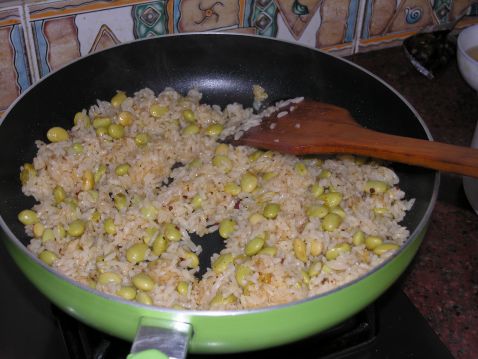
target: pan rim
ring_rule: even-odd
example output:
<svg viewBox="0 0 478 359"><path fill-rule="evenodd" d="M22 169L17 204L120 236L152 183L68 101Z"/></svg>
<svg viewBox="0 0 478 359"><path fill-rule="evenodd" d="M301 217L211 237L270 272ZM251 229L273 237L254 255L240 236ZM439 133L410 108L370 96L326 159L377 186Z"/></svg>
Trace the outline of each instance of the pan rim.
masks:
<svg viewBox="0 0 478 359"><path fill-rule="evenodd" d="M189 317L212 317L239 316L287 309L290 307L306 303L329 296L354 285L381 270L404 252L426 228L436 203L440 181L440 171L435 171L434 176L433 191L425 212L415 229L409 236L403 246L394 254L365 274L355 279L326 292L299 300L272 306L251 309L229 310L198 310L176 309L142 304L126 300L116 296L98 291L74 280L48 266L33 255L13 233L7 225L0 214L0 226L10 241L19 249L38 265L45 269L53 275L82 290L99 297L126 305L135 307L154 312L177 314ZM263 41L268 41L282 43L319 52L325 55L344 62L367 74L383 85L402 101L412 112L424 131L429 140L434 141L429 128L413 106L394 88L381 78L349 60L313 47L297 43L293 41L259 36L255 35L223 32L201 32L197 33L168 34L153 38L147 38L126 42L79 58L53 71L41 78L15 99L5 112L0 120L0 128L18 102L39 84L69 66L95 55L109 51L115 48L145 41L157 41L161 38L211 36L232 37L243 37Z"/></svg>

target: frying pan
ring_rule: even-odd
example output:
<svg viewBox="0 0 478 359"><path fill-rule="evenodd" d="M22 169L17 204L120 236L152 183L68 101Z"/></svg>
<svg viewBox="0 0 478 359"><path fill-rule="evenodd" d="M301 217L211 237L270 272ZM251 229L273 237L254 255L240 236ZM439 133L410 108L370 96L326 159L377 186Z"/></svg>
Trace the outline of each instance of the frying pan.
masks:
<svg viewBox="0 0 478 359"><path fill-rule="evenodd" d="M187 351L198 353L223 353L253 350L288 343L324 330L351 316L373 301L391 285L407 267L420 246L437 196L439 174L435 171L403 165L391 164L400 177L400 186L415 203L403 222L411 234L405 245L388 260L368 274L325 294L283 305L260 309L232 311L187 311L147 306L101 293L71 280L47 267L25 248L29 240L16 216L20 211L33 205L33 199L22 194L18 176L21 164L32 161L36 151L34 140L45 139L46 130L54 126L70 127L74 113L95 103L97 99L110 99L117 89L130 94L146 86L158 93L166 87L172 87L184 94L191 88L198 88L203 94L203 101L222 106L235 101L249 107L253 103L252 84L259 84L267 90L270 100L303 96L345 107L362 126L389 133L432 140L429 131L414 109L396 92L381 80L355 65L317 50L273 39L234 34L210 33L174 35L128 43L83 58L47 76L21 96L6 113L0 128L0 217L3 238L12 257L31 282L54 303L74 317L100 330L127 340L138 339L133 346L133 353L148 348L143 338L149 338L169 356L183 356ZM211 253L219 249L205 248Z"/></svg>

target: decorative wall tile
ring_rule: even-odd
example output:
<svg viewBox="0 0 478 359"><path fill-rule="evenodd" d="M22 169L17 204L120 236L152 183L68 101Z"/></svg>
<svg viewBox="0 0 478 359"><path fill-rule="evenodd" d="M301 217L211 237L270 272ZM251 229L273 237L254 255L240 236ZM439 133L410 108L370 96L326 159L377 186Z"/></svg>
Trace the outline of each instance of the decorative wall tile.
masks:
<svg viewBox="0 0 478 359"><path fill-rule="evenodd" d="M363 16L363 23L360 41L357 48L358 51L367 51L387 47L400 45L406 38L420 31L431 31L440 25L449 24L466 12L474 0L366 0L365 10Z"/></svg>
<svg viewBox="0 0 478 359"><path fill-rule="evenodd" d="M32 82L31 77L31 73L29 68L27 51L24 38L24 30L21 20L21 7L13 7L11 8L0 9L0 115L13 102L18 95L29 87Z"/></svg>
<svg viewBox="0 0 478 359"><path fill-rule="evenodd" d="M178 2L178 7L179 13L177 14L178 22L177 28L179 32L198 32L216 29L238 27L240 14L240 1L238 0L221 1L211 0L204 0L200 1L194 0L183 0Z"/></svg>

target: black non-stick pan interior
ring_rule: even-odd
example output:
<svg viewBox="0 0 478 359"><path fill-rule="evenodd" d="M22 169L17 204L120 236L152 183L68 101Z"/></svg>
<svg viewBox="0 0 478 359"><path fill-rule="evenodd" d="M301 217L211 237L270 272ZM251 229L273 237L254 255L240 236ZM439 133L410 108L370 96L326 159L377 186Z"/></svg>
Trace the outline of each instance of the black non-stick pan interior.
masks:
<svg viewBox="0 0 478 359"><path fill-rule="evenodd" d="M184 94L191 88L198 88L203 94L203 101L223 106L232 102L238 102L251 107L253 99L252 84L259 84L267 90L270 99L282 99L299 96L303 96L345 107L364 126L389 133L426 139L426 132L414 112L393 90L370 74L347 62L316 50L272 39L249 36L216 33L210 34L179 35L150 39L119 46L84 58L52 74L38 83L16 102L7 114L0 128L0 156L2 166L0 176L0 214L13 232L25 245L28 241L23 226L16 219L18 212L33 205L34 201L22 195L19 177L19 167L26 162L31 162L36 150L34 140L46 140L46 131L53 126L71 127L74 114L95 103L97 99L109 100L119 89L131 94L147 86L157 93L169 86ZM393 164L401 180L400 185L406 192L408 197L416 198L416 204L403 223L413 232L426 211L433 195L436 172L415 167Z"/></svg>

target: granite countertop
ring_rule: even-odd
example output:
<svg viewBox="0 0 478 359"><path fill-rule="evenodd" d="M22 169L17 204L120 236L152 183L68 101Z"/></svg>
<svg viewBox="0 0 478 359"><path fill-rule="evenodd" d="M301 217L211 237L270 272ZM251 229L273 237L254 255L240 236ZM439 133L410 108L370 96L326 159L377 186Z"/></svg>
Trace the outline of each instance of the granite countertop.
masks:
<svg viewBox="0 0 478 359"><path fill-rule="evenodd" d="M464 193L461 176L443 173L441 179L440 191L427 234L415 259L405 276L403 286L405 292L456 358L478 358L478 217L469 204ZM401 47L396 47L378 51L350 56L348 59L376 74L402 94L415 108L428 126L435 140L452 144L466 146L470 145L478 116L478 94L461 78L455 59L431 81L418 73L407 60Z"/></svg>

